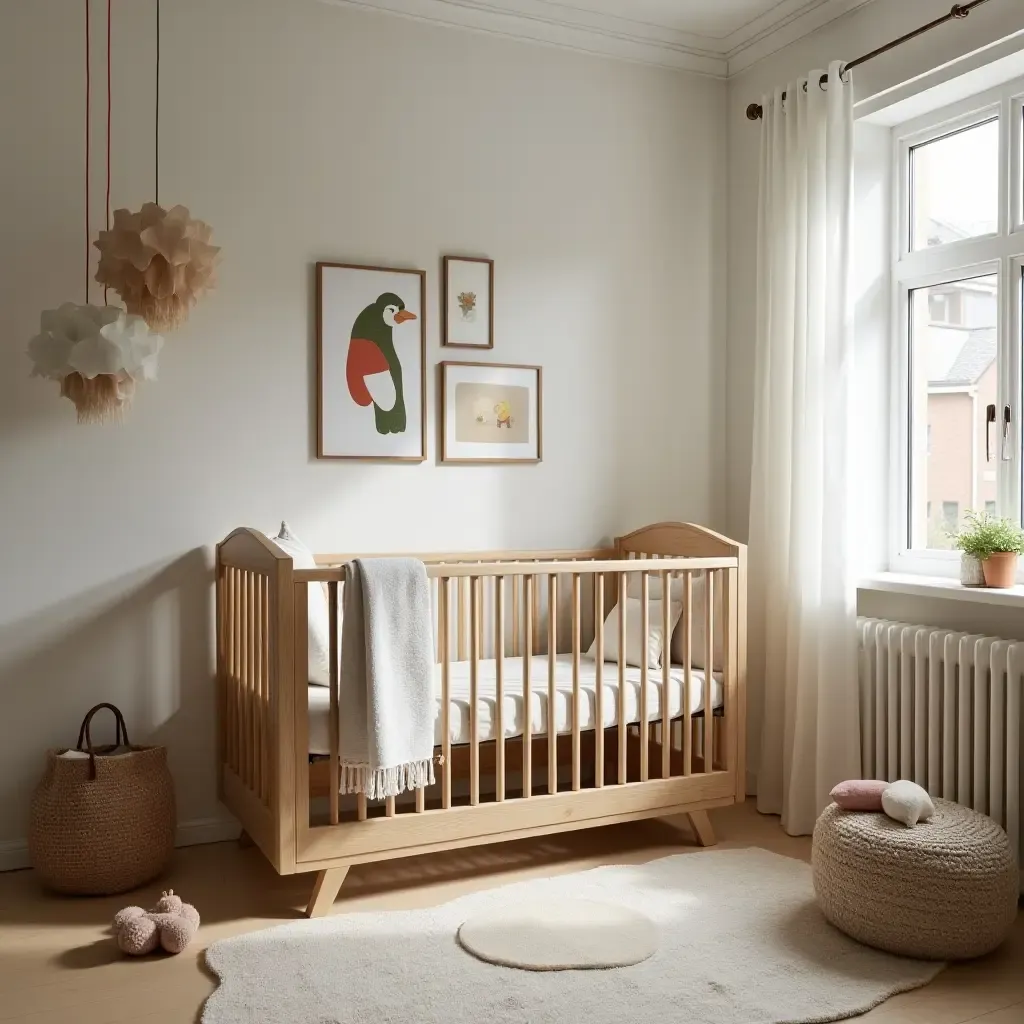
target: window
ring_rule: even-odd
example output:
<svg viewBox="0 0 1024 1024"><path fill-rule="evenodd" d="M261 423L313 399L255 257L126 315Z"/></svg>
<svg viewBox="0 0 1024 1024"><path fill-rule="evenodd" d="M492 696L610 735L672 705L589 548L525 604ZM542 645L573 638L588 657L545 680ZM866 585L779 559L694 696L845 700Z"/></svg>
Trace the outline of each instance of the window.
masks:
<svg viewBox="0 0 1024 1024"><path fill-rule="evenodd" d="M950 537L962 524L965 511L982 509L1020 522L1022 450L1018 425L1021 408L1022 323L1024 319L1024 79L893 129L897 221L893 246L895 389L893 429L898 440L893 494L893 569L955 574L957 556Z"/></svg>
<svg viewBox="0 0 1024 1024"><path fill-rule="evenodd" d="M911 248L915 250L996 232L998 216L999 142L999 117L993 117L939 135L910 147Z"/></svg>
<svg viewBox="0 0 1024 1024"><path fill-rule="evenodd" d="M956 530L959 524L959 505L956 501L950 502L942 502L943 521L943 525L946 530L950 532Z"/></svg>
<svg viewBox="0 0 1024 1024"><path fill-rule="evenodd" d="M911 487L912 547L930 549L947 549L952 546L949 534L960 526L960 512L994 496L995 483L985 478L992 466L972 426L975 417L996 402L996 362L997 276L989 275L936 286L909 289L909 427L913 465ZM947 301L955 293L959 304L966 307L965 296L977 296L977 307L972 314L973 326L935 323L933 317L936 294ZM942 504L942 521L936 524L926 512L931 501Z"/></svg>
<svg viewBox="0 0 1024 1024"><path fill-rule="evenodd" d="M939 324L958 325L962 324L963 308L962 295L957 288L938 287L930 289L929 300L929 318L932 323Z"/></svg>

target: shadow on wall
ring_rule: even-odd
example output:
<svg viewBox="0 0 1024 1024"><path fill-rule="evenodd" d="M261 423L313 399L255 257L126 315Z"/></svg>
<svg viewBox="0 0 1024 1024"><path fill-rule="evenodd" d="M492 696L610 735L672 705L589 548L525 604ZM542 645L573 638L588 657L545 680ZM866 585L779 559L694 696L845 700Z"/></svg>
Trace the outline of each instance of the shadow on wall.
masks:
<svg viewBox="0 0 1024 1024"><path fill-rule="evenodd" d="M26 835L30 799L44 767L43 741L51 747L74 745L84 712L99 701L111 701L124 712L132 743L166 744L177 793L179 822L216 814L214 751L215 705L211 555L198 547L170 564L145 568L0 628L0 763L0 840L20 840ZM96 719L93 742L110 742L113 737L112 715L109 721Z"/></svg>

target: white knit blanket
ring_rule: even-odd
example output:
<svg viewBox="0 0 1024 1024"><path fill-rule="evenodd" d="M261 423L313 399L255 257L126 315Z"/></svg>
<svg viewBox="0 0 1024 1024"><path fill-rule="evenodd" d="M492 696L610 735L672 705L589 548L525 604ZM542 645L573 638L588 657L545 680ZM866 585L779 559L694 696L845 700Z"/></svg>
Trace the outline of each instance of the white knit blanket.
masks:
<svg viewBox="0 0 1024 1024"><path fill-rule="evenodd" d="M368 799L377 800L433 784L433 746L436 705L433 694L433 647L429 583L424 565L415 559L397 558L389 559L358 559L348 564L344 600L340 677L340 729L341 793L364 793Z"/></svg>

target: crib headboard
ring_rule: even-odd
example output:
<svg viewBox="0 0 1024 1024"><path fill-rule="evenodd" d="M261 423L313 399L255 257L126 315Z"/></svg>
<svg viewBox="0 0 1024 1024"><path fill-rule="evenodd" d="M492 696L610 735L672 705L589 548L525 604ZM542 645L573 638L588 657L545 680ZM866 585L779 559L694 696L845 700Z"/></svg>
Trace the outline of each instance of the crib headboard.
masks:
<svg viewBox="0 0 1024 1024"><path fill-rule="evenodd" d="M637 556L690 557L741 557L745 547L704 527L687 523L664 522L641 528L616 540L616 548L619 557L628 558L631 554Z"/></svg>

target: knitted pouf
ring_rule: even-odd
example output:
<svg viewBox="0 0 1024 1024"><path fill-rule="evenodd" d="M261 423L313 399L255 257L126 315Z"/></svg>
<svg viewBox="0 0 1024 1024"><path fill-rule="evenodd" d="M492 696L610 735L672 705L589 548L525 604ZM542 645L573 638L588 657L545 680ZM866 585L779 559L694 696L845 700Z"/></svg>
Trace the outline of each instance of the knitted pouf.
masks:
<svg viewBox="0 0 1024 1024"><path fill-rule="evenodd" d="M814 828L812 860L814 886L820 908L832 925L865 944L897 954L924 959L947 960L977 957L995 949L1006 937L1016 917L1019 877L1008 836L991 818L946 800L935 800L936 814L928 821L909 827L880 813L845 811L832 803L821 815Z"/></svg>

